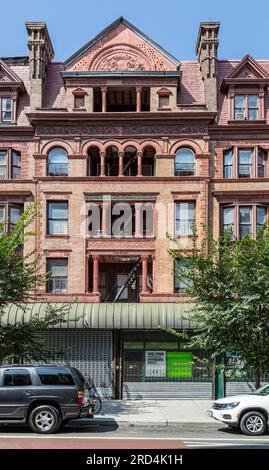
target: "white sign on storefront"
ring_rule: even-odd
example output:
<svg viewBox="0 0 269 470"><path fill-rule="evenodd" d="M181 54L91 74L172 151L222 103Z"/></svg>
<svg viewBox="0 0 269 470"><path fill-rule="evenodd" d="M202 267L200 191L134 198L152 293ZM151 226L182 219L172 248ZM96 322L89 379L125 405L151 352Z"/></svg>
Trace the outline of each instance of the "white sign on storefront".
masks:
<svg viewBox="0 0 269 470"><path fill-rule="evenodd" d="M145 351L146 355L145 360L146 363L145 372L146 377L166 377L166 351Z"/></svg>

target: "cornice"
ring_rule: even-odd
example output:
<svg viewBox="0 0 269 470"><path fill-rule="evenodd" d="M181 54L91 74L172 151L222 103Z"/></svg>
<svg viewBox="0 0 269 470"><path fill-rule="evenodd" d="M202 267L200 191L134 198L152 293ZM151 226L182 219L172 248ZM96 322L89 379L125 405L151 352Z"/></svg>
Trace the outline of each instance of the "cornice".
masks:
<svg viewBox="0 0 269 470"><path fill-rule="evenodd" d="M100 112L89 113L73 112L41 111L33 113L28 113L27 115L31 123L45 122L49 125L55 122L65 124L70 122L73 123L80 124L84 122L91 123L97 123L119 122L126 123L126 121L146 122L151 121L172 122L170 121L178 122L194 120L211 122L215 117L217 113L202 110L200 111L195 110L196 111L168 112L125 112L118 113L112 112L108 112L104 113Z"/></svg>

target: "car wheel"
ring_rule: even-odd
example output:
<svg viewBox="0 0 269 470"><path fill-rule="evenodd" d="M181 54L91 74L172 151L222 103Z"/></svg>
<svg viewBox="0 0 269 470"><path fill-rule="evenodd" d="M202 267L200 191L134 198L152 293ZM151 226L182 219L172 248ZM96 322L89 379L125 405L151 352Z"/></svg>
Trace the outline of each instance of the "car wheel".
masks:
<svg viewBox="0 0 269 470"><path fill-rule="evenodd" d="M60 415L58 410L52 406L47 405L43 405L36 408L32 411L29 417L29 424L32 430L37 433L48 434L55 433L59 428L61 424L61 420Z"/></svg>
<svg viewBox="0 0 269 470"><path fill-rule="evenodd" d="M267 429L267 421L264 415L260 412L256 411L252 411L252 412L245 413L241 419L240 426L241 431L245 434L253 436L256 435L261 435L265 433Z"/></svg>

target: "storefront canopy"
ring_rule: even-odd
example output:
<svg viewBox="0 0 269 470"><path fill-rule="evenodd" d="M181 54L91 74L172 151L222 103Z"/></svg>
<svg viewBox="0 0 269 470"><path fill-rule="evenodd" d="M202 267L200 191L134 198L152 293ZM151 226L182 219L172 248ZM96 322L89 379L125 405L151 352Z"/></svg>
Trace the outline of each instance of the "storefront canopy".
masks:
<svg viewBox="0 0 269 470"><path fill-rule="evenodd" d="M192 305L185 303L142 303L138 304L124 303L88 303L76 302L68 305L70 305L66 318L66 322L61 323L55 328L84 328L107 329L151 329L164 328L187 329L193 329L194 327L190 320L191 316L190 311ZM5 310L1 322L14 324L23 320L27 321L36 314L41 318L45 314L48 303L32 303L27 305L26 311L11 303ZM64 305L58 303L57 306Z"/></svg>

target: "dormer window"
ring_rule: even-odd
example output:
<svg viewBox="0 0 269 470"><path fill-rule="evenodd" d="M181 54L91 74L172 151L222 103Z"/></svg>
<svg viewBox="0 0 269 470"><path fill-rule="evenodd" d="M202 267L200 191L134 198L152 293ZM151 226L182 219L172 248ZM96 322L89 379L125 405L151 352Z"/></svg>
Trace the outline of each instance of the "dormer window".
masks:
<svg viewBox="0 0 269 470"><path fill-rule="evenodd" d="M73 91L74 99L74 110L85 110L85 95L87 94L86 91L80 88L78 88Z"/></svg>
<svg viewBox="0 0 269 470"><path fill-rule="evenodd" d="M259 99L258 95L252 95L244 94L246 95L241 94L243 95L235 95L234 100L234 119L239 120L255 120L259 119Z"/></svg>
<svg viewBox="0 0 269 470"><path fill-rule="evenodd" d="M172 94L170 90L165 87L162 87L157 93L159 97L158 109L161 110L171 110L170 105L170 95Z"/></svg>
<svg viewBox="0 0 269 470"><path fill-rule="evenodd" d="M3 123L8 122L12 122L12 99L9 97L0 97L0 122Z"/></svg>
<svg viewBox="0 0 269 470"><path fill-rule="evenodd" d="M265 96L268 92L269 78L268 72L257 62L251 56L247 55L233 68L231 73L223 79L220 89L227 97L227 104L230 124L246 122L262 121L265 122Z"/></svg>

